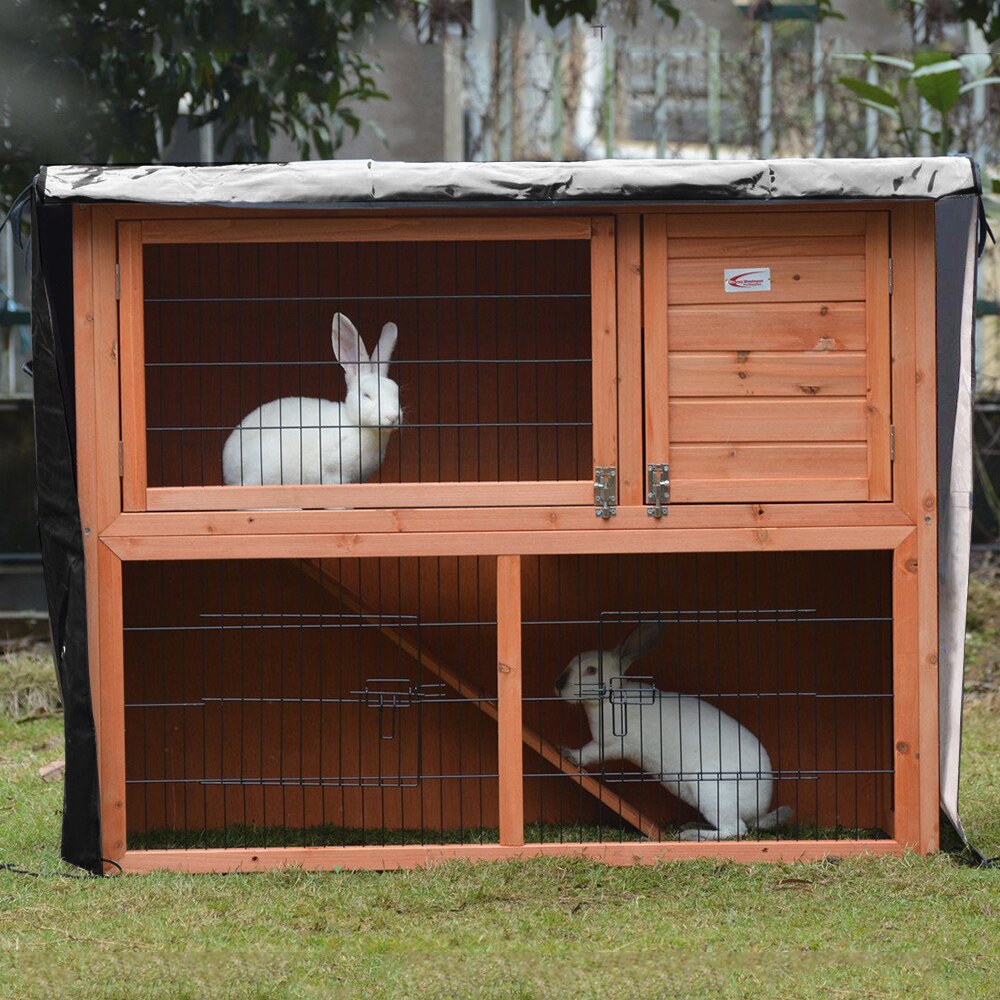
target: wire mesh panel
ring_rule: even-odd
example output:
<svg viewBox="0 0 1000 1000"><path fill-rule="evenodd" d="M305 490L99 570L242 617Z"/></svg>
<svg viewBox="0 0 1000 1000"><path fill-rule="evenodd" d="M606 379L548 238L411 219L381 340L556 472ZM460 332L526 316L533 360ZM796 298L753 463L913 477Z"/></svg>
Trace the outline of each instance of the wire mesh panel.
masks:
<svg viewBox="0 0 1000 1000"><path fill-rule="evenodd" d="M150 487L360 482L404 483L550 481L581 481L592 476L590 248L584 240L488 241L146 245L143 260L147 480Z"/></svg>
<svg viewBox="0 0 1000 1000"><path fill-rule="evenodd" d="M887 838L893 837L891 552L795 553L608 556L544 556L524 560L524 724L541 738L527 741L524 759L527 842L553 841ZM541 741L562 746L562 770L543 759Z"/></svg>
<svg viewBox="0 0 1000 1000"><path fill-rule="evenodd" d="M497 813L495 559L296 560L127 563L124 574L126 787L129 848L237 847L475 843L496 839Z"/></svg>

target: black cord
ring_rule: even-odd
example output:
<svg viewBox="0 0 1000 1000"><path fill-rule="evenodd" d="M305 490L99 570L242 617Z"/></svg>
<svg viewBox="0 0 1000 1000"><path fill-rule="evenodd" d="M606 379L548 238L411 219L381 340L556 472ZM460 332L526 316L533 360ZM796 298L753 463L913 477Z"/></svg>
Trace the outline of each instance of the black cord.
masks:
<svg viewBox="0 0 1000 1000"><path fill-rule="evenodd" d="M36 878L59 877L74 879L85 879L102 878L106 876L95 873L80 874L76 873L60 872L51 873L47 875L43 873L22 868L10 863L0 863L0 871L6 871L11 873L25 875ZM124 874L122 867L116 862L110 859L101 857L99 860L116 868L119 874Z"/></svg>

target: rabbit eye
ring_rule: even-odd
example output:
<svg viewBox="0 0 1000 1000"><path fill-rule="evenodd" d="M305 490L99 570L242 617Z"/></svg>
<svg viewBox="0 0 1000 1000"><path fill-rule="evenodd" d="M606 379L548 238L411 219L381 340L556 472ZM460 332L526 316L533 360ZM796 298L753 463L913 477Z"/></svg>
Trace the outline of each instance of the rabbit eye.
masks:
<svg viewBox="0 0 1000 1000"><path fill-rule="evenodd" d="M585 673L588 676L595 675L597 671L595 666L590 666L586 668Z"/></svg>

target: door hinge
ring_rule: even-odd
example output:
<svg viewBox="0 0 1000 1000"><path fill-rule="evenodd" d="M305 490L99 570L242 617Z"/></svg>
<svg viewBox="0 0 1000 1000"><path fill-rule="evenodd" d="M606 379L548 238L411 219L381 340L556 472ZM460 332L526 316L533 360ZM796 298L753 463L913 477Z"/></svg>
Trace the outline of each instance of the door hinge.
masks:
<svg viewBox="0 0 1000 1000"><path fill-rule="evenodd" d="M895 458L895 430L894 425L890 425L889 432L889 452L890 462L893 462Z"/></svg>
<svg viewBox="0 0 1000 1000"><path fill-rule="evenodd" d="M669 464L648 464L647 469L647 515L658 519L667 515L670 496Z"/></svg>
<svg viewBox="0 0 1000 1000"><path fill-rule="evenodd" d="M616 516L616 488L617 474L616 467L596 467L594 485L595 514L598 518L607 519Z"/></svg>
<svg viewBox="0 0 1000 1000"><path fill-rule="evenodd" d="M118 459L119 477L123 479L124 469L123 441L118 441Z"/></svg>
<svg viewBox="0 0 1000 1000"><path fill-rule="evenodd" d="M893 259L890 257L888 260L888 286L889 294L892 295L893 293Z"/></svg>
<svg viewBox="0 0 1000 1000"><path fill-rule="evenodd" d="M116 300L120 301L120 292L121 288L120 275L120 264L116 263L115 272L116 294Z"/></svg>

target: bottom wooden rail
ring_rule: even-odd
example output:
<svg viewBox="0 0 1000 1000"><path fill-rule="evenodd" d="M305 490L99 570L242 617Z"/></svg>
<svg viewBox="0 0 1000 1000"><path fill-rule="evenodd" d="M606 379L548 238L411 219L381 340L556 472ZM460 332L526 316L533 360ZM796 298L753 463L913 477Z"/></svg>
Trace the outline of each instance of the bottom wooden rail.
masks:
<svg viewBox="0 0 1000 1000"><path fill-rule="evenodd" d="M458 672L433 656L426 648L420 648L397 628L382 622L376 610L366 605L359 595L349 589L318 560L305 560L302 564L304 571L352 612L365 618L405 653L461 696L468 699L481 711L494 721L498 719L497 709L478 689L464 680ZM529 727L522 727L522 742L578 784L583 789L651 840L660 841L662 833L658 825L593 776L580 772L579 767L562 757L557 746Z"/></svg>
<svg viewBox="0 0 1000 1000"><path fill-rule="evenodd" d="M544 857L577 857L615 865L650 864L666 861L713 858L747 862L795 862L869 855L901 855L907 848L895 840L837 840L789 841L750 841L706 842L529 844L521 846L487 845L458 845L200 849L128 851L118 861L125 874L165 870L197 873L264 871L288 866L312 870L386 870L423 867L458 859L471 861L516 860Z"/></svg>

